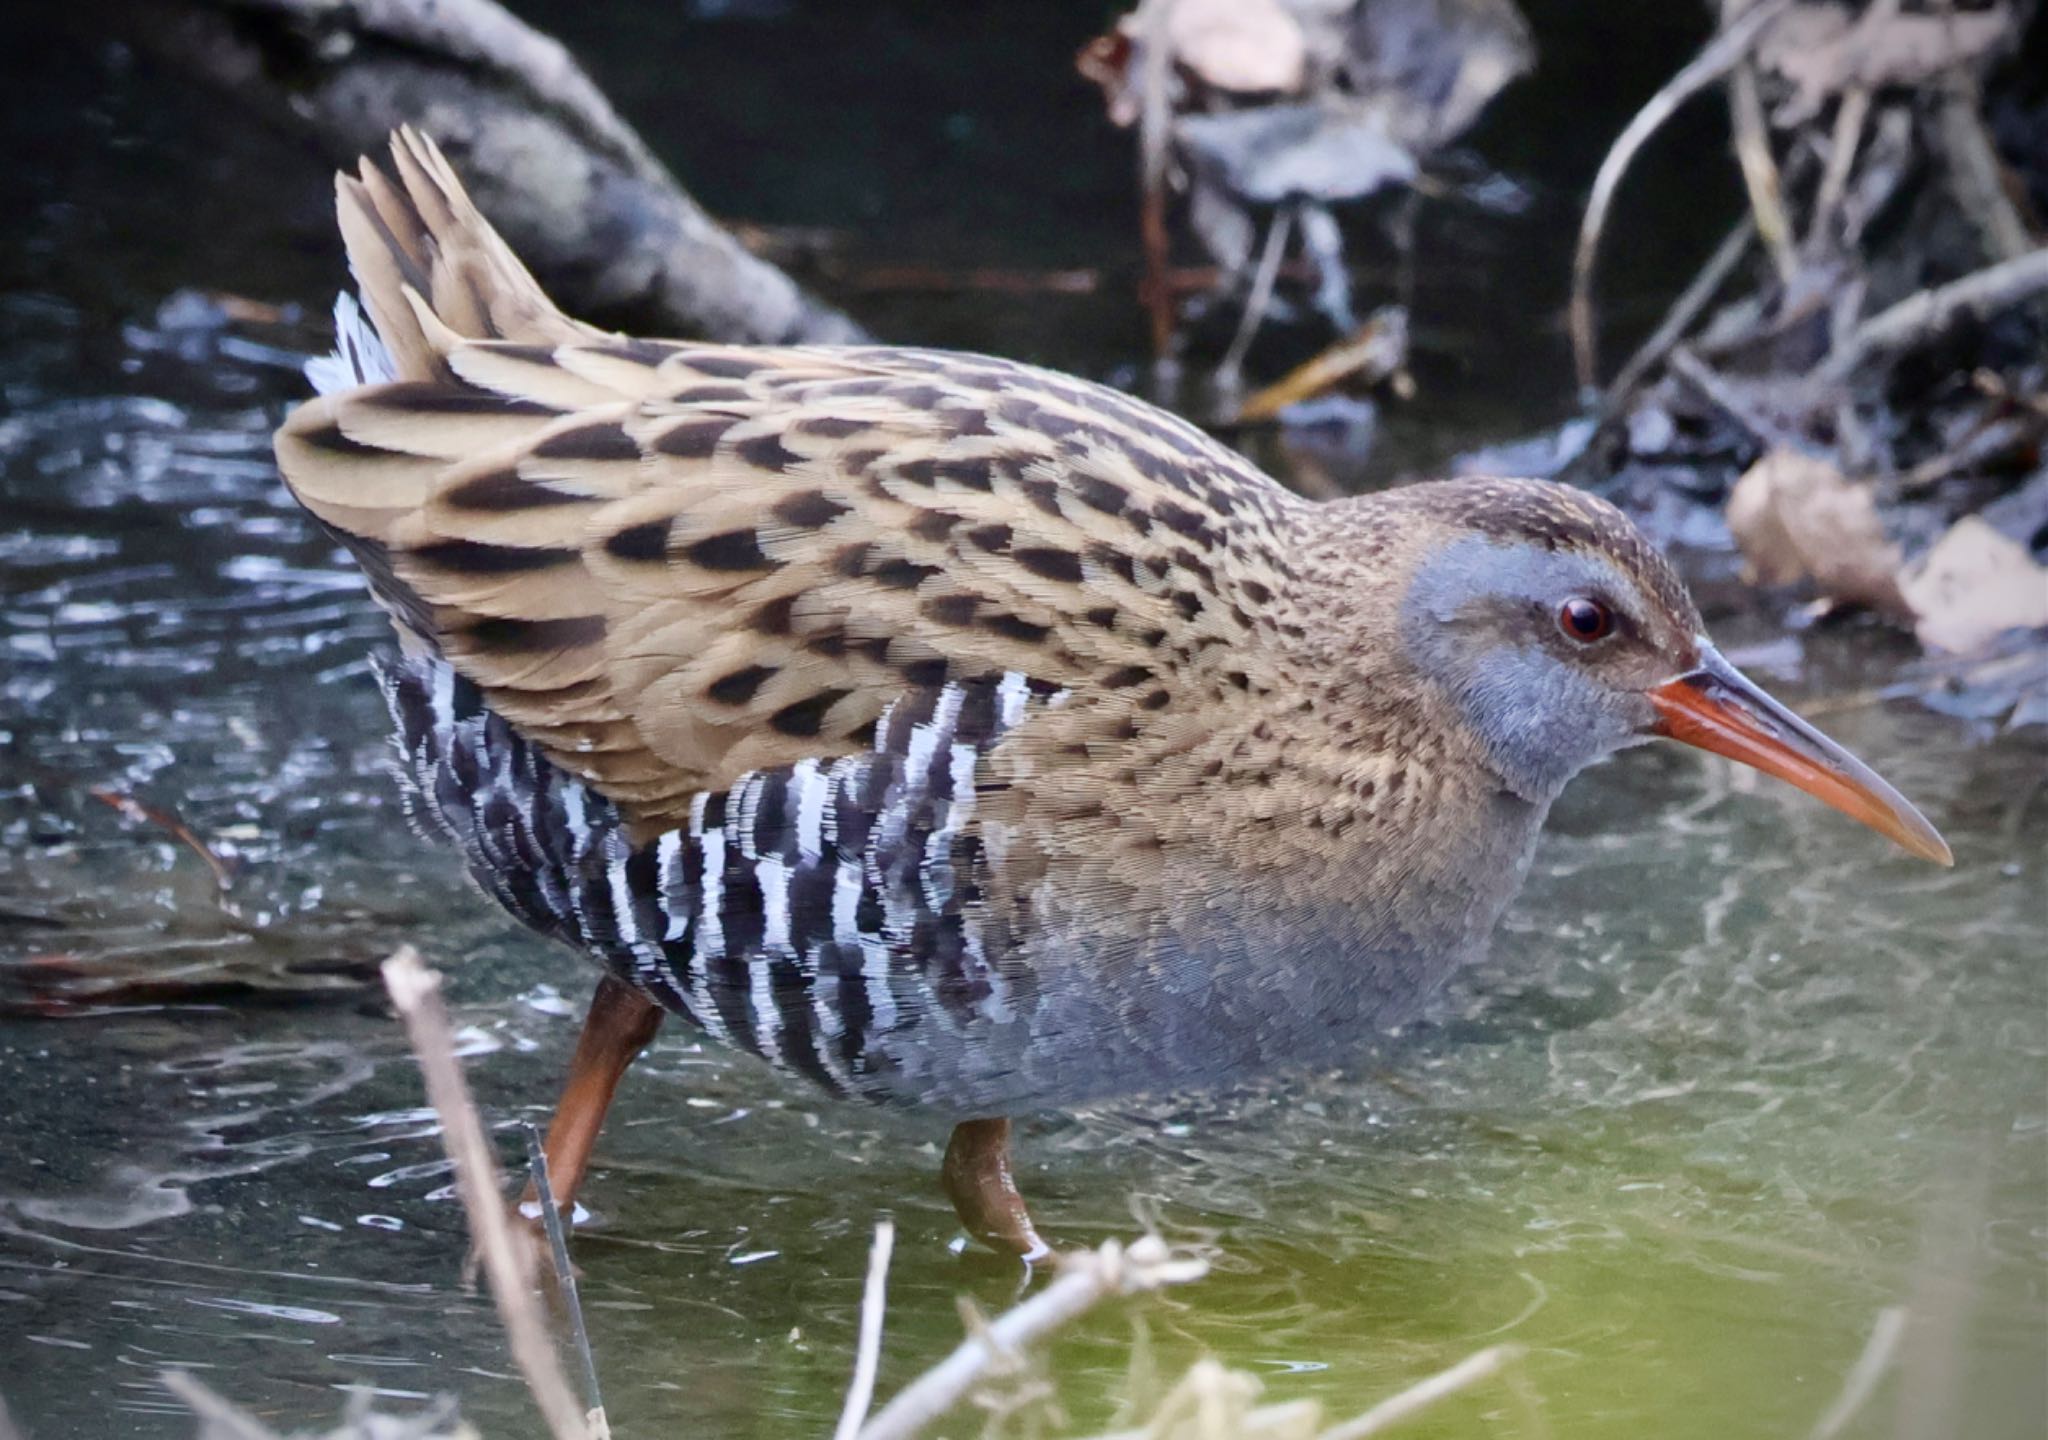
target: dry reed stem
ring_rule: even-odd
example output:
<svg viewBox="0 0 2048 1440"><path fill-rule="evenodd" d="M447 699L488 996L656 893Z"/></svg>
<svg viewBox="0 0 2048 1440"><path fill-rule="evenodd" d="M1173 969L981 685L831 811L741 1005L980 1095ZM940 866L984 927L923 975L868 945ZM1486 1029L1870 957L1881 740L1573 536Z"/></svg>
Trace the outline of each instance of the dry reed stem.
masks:
<svg viewBox="0 0 2048 1440"><path fill-rule="evenodd" d="M833 1440L856 1440L871 1405L878 1366L886 1303L886 1280L893 1247L894 1225L887 1219L877 1222L864 1289L854 1373Z"/></svg>
<svg viewBox="0 0 2048 1440"><path fill-rule="evenodd" d="M430 1101L440 1118L443 1146L455 1169L456 1185L514 1359L555 1440L601 1440L604 1430L593 1430L564 1375L532 1287L527 1251L515 1242L496 1165L456 1055L452 1031L440 993L440 975L426 967L413 947L403 946L381 966L386 988L406 1027Z"/></svg>
<svg viewBox="0 0 2048 1440"><path fill-rule="evenodd" d="M1809 1433L1809 1440L1833 1440L1858 1414L1874 1392L1890 1364L1906 1328L1907 1312L1901 1305L1881 1309L1863 1350L1846 1378L1841 1392Z"/></svg>
<svg viewBox="0 0 2048 1440"><path fill-rule="evenodd" d="M1597 382L1597 359L1591 291L1594 263L1609 208L1620 181L1637 152L1685 101L1727 73L1746 56L1762 31L1788 9L1794 0L1760 0L1728 25L1641 108L1617 138L1603 160L1590 191L1574 255L1570 318L1570 330L1580 388L1590 390Z"/></svg>
<svg viewBox="0 0 2048 1440"><path fill-rule="evenodd" d="M1423 1412L1438 1402L1497 1375L1527 1353L1521 1345L1502 1344L1479 1351L1446 1370L1422 1380L1358 1416L1324 1432L1317 1440L1368 1440Z"/></svg>
<svg viewBox="0 0 2048 1440"><path fill-rule="evenodd" d="M1730 78L1730 110L1735 149L1755 225L1782 283L1790 284L1800 267L1794 237L1784 206L1782 177L1771 150L1768 127L1760 97L1757 67L1747 59L1736 66Z"/></svg>
<svg viewBox="0 0 2048 1440"><path fill-rule="evenodd" d="M989 1321L938 1364L905 1387L858 1433L861 1440L910 1440L957 1405L978 1383L1003 1366L1019 1351L1050 1336L1107 1298L1132 1296L1199 1279L1209 1269L1205 1260L1176 1253L1158 1236L1144 1236L1126 1248L1113 1240L1094 1250L1059 1257L1057 1277L1040 1293Z"/></svg>

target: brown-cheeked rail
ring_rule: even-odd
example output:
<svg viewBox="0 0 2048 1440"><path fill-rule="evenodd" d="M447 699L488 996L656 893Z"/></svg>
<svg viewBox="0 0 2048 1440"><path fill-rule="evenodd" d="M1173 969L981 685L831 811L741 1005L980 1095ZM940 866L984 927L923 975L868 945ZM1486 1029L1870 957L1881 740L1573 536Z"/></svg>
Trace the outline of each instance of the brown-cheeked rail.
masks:
<svg viewBox="0 0 2048 1440"><path fill-rule="evenodd" d="M1409 1018L1454 968L1478 955L1522 880L1547 809L1577 771L1626 745L1666 735L1785 778L1921 856L1947 865L1949 849L1909 802L1723 660L1671 565L1619 511L1574 489L1523 480L1454 480L1311 504L1183 421L1111 389L1000 359L906 348L751 347L625 338L564 317L478 212L431 140L401 131L390 160L339 178L339 219L361 298L341 297L337 353L308 367L317 390L276 436L290 488L359 559L401 642L382 672L415 819L459 849L477 883L524 923L593 956L604 970L546 1146L559 1204L572 1203L616 1083L667 1013L832 1094L910 1107L954 1123L943 1181L971 1234L1027 1256L1044 1250L1011 1174L1006 1116L1135 1093L1184 1091L1347 1058L1368 1032Z"/></svg>

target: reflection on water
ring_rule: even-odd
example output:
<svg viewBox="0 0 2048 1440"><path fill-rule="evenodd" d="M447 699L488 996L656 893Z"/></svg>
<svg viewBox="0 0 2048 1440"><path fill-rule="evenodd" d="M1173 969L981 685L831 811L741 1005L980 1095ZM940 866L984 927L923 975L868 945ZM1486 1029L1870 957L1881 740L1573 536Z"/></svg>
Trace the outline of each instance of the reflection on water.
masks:
<svg viewBox="0 0 2048 1440"><path fill-rule="evenodd" d="M1265 1378L1271 1395L1356 1408L1497 1338L1521 1341L1552 1433L1581 1437L1801 1435L1827 1405L1882 1307L1911 1308L1905 1358L1861 1433L1890 1435L1901 1404L1939 1418L1926 1435L2040 1435L2048 1241L2048 1036L2041 746L1908 708L1847 707L1828 724L1916 798L1956 844L1953 873L1915 865L1798 795L1678 753L1634 753L1571 791L1490 963L1460 979L1427 1023L1362 1055L1353 1070L1197 1101L1027 1120L1021 1154L1042 1222L1076 1243L1130 1232L1134 1208L1223 1252L1212 1278L1145 1313L1163 1370L1208 1350ZM188 1434L152 1375L181 1364L287 1426L331 1416L349 1382L402 1398L453 1389L488 1434L532 1431L489 1304L457 1283L466 1237L402 1036L363 989L369 965L403 938L449 970L467 1063L509 1157L552 1099L589 979L568 957L511 931L398 816L364 657L385 629L330 546L289 502L268 464L266 433L297 384L282 356L316 337L289 323L236 338L142 284L133 295L0 300L0 1052L11 1163L0 1174L0 1372L11 1408L38 1434ZM846 1382L868 1230L885 1208L898 1218L885 1390L957 1338L956 1293L1005 1304L1015 1277L994 1259L951 1253L952 1221L934 1185L940 1131L914 1120L825 1104L670 1027L625 1085L586 1198L598 1212L577 1243L592 1338L621 1433L774 1434L823 1431ZM1128 1366L1131 1322L1112 1312L1081 1327L1056 1354L1080 1420L1100 1419ZM1812 638L1805 659L1833 692L1858 690L1889 663L1866 638ZM103 786L175 811L230 862L228 888L176 837L91 799ZM1479 1391L1414 1434L1528 1433Z"/></svg>

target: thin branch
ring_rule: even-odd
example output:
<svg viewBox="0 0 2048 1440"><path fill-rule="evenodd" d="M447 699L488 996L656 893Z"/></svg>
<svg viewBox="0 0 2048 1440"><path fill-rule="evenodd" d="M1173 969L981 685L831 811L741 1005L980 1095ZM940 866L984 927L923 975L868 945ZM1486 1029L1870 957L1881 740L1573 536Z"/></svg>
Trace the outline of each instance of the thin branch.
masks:
<svg viewBox="0 0 2048 1440"><path fill-rule="evenodd" d="M860 1440L909 1440L947 1412L1012 1354L1053 1334L1105 1299L1141 1294L1200 1278L1208 1269L1206 1260L1175 1253L1157 1236L1145 1236L1125 1248L1112 1240L1093 1252L1083 1252L1060 1258L1060 1273L1043 1291L993 1320L894 1397L859 1433Z"/></svg>
<svg viewBox="0 0 2048 1440"><path fill-rule="evenodd" d="M443 1147L454 1165L456 1184L514 1358L555 1440L591 1440L591 1431L563 1373L531 1286L530 1270L514 1237L496 1165L456 1055L452 1030L440 994L440 976L426 967L413 947L403 946L382 965L386 988L407 1029L431 1104L440 1118Z"/></svg>
<svg viewBox="0 0 2048 1440"><path fill-rule="evenodd" d="M1939 334L1965 315L1981 315L2017 303L2048 290L2048 245L2018 257L1980 270L1941 286L1911 295L1861 324L1815 374L1814 379L1821 385L1839 384L1872 359L1919 343Z"/></svg>
<svg viewBox="0 0 2048 1440"><path fill-rule="evenodd" d="M1867 87L1855 86L1846 91L1838 106L1827 159L1813 207L1805 242L1806 253L1810 256L1818 255L1829 242L1835 215L1844 200L1872 100L1872 93Z"/></svg>
<svg viewBox="0 0 2048 1440"><path fill-rule="evenodd" d="M863 1297L855 1370L833 1440L856 1440L871 1405L877 1373L886 1304L886 1279L893 1247L894 1225L887 1219L877 1222Z"/></svg>
<svg viewBox="0 0 2048 1440"><path fill-rule="evenodd" d="M1890 1364L1906 1328L1907 1312L1901 1305L1881 1309L1863 1350L1846 1378L1841 1392L1809 1433L1809 1440L1833 1440L1855 1417L1869 1400Z"/></svg>
<svg viewBox="0 0 2048 1440"><path fill-rule="evenodd" d="M1166 192L1169 134L1171 119L1168 87L1172 76L1166 24L1176 0L1148 0L1137 13L1136 26L1142 49L1140 133L1140 222L1144 267L1141 298L1149 317L1155 364L1165 362L1171 350L1176 320L1174 302L1166 277L1171 254L1166 221Z"/></svg>
<svg viewBox="0 0 2048 1440"><path fill-rule="evenodd" d="M537 1128L528 1122L524 1128L530 1175L557 1280L571 1325L572 1335L584 1374L585 1390L593 1429L601 1434L608 1433L600 1383L580 1301L575 1268L569 1257L562 1213L554 1198L545 1150Z"/></svg>
<svg viewBox="0 0 2048 1440"><path fill-rule="evenodd" d="M1975 85L1958 79L1943 101L1937 133L1939 144L1948 161L1944 174L1959 203L1983 238L1991 259L2008 260L2022 256L2032 244L2027 224L2007 187L2005 167L1985 124Z"/></svg>
<svg viewBox="0 0 2048 1440"><path fill-rule="evenodd" d="M1600 411L1604 418L1619 413L1644 377L1679 342L1743 260L1756 233L1754 215L1746 214L1728 233L1676 301L1650 337L1635 352L1607 388Z"/></svg>
<svg viewBox="0 0 2048 1440"><path fill-rule="evenodd" d="M1796 433L1737 391L1727 379L1683 345L1672 349L1667 363L1671 372L1760 440L1773 447L1798 445L1799 438Z"/></svg>
<svg viewBox="0 0 2048 1440"><path fill-rule="evenodd" d="M1292 228L1293 214L1291 208L1283 207L1270 219L1264 248L1234 337L1216 371L1215 382L1220 389L1235 391L1239 385L1242 364L1270 304L1282 258Z"/></svg>
<svg viewBox="0 0 2048 1440"><path fill-rule="evenodd" d="M1794 0L1760 0L1716 36L1695 58L1657 92L1630 121L1604 158L1591 189L1574 255L1570 326L1580 388L1589 390L1598 382L1591 286L1598 245L1615 191L1636 153L1685 101L1724 75L1745 56L1762 32L1792 5Z"/></svg>
<svg viewBox="0 0 2048 1440"><path fill-rule="evenodd" d="M1736 66L1730 79L1730 115L1735 149L1757 230L1782 282L1788 285L1797 274L1799 263L1792 228L1785 212L1781 174L1772 153L1754 62L1745 61Z"/></svg>
<svg viewBox="0 0 2048 1440"><path fill-rule="evenodd" d="M1489 1347L1379 1403L1366 1412L1323 1433L1317 1440L1367 1440L1418 1414L1442 1400L1496 1375L1526 1354L1522 1346L1509 1344Z"/></svg>

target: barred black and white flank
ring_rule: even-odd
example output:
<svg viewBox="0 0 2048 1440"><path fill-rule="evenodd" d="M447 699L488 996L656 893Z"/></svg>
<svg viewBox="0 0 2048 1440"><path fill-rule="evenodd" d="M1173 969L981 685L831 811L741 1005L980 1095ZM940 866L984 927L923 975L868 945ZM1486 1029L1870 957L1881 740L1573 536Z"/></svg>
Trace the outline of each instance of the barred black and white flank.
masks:
<svg viewBox="0 0 2048 1440"><path fill-rule="evenodd" d="M696 796L688 824L636 843L614 804L553 764L485 706L477 689L440 658L419 655L381 666L411 812L424 831L455 844L477 883L527 926L593 954L609 971L715 1036L836 1093L885 1098L894 1091L889 1041L928 1021L966 1027L1012 1023L1013 981L990 963L983 939L985 854L972 820L979 761L1039 695L1021 674L913 694L884 714L873 751L745 774L730 790Z"/></svg>

